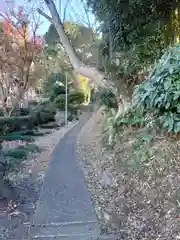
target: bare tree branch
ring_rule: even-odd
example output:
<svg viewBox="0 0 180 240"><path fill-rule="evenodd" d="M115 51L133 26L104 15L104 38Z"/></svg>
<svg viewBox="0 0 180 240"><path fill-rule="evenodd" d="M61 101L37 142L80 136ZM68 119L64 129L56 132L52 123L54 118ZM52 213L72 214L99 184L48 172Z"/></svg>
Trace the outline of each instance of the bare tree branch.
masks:
<svg viewBox="0 0 180 240"><path fill-rule="evenodd" d="M40 9L38 8L37 10L39 14L43 16L45 18L52 23L53 23L52 18L50 17Z"/></svg>
<svg viewBox="0 0 180 240"><path fill-rule="evenodd" d="M102 86L106 86L110 87L110 83L107 84L107 81L105 81L105 77L103 72L99 71L97 68L83 64L80 60L75 51L73 47L64 30L64 28L57 10L55 4L53 0L44 0L51 14L52 18L52 22L56 29L58 33L60 40L61 41L70 60L73 67L74 67L75 71L94 81L97 85Z"/></svg>
<svg viewBox="0 0 180 240"><path fill-rule="evenodd" d="M68 4L69 4L70 0L67 0L64 8L63 20L63 24L64 23L66 16Z"/></svg>

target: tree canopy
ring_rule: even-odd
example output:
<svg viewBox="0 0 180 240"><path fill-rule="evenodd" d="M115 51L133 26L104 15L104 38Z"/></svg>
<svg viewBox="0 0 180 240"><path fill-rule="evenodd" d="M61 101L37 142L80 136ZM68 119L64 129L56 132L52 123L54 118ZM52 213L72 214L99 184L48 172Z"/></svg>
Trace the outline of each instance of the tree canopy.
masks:
<svg viewBox="0 0 180 240"><path fill-rule="evenodd" d="M108 54L107 47L111 46L113 51L120 51L129 49L134 47L134 45L146 45L145 47L150 49L158 44L163 48L165 46L176 41L180 35L180 5L178 1L174 0L167 0L169 1L161 0L155 1L149 0L145 0L135 1L137 0L127 1L102 0L98 1L92 0L88 0L88 5L92 8L93 12L98 19L101 23L101 28L103 33L104 43L104 51Z"/></svg>

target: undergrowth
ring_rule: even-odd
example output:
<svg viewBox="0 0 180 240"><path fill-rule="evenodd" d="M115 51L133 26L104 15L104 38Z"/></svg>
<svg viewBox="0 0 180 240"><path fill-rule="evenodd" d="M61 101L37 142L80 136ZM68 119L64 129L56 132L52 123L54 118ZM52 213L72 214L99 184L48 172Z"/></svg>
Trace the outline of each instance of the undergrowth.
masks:
<svg viewBox="0 0 180 240"><path fill-rule="evenodd" d="M15 171L19 169L19 165L27 158L30 153L39 152L40 150L36 144L29 144L31 143L24 145L21 146L21 145L16 148L12 149L4 149L3 151L3 155L5 159L4 164L4 166L6 173L13 171Z"/></svg>
<svg viewBox="0 0 180 240"><path fill-rule="evenodd" d="M116 211L112 213L112 219L115 219L117 229L121 231L122 239L144 239L148 240L157 239L163 239L167 240L174 239L178 239L179 235L180 223L179 219L180 217L180 166L179 143L178 139L169 137L164 134L164 130L159 129L152 117L143 117L131 112L124 116L116 119L111 111L108 118L105 119L104 128L104 135L103 142L107 147L111 146L112 153L114 156L113 171L118 184L114 189L115 199L113 204Z"/></svg>

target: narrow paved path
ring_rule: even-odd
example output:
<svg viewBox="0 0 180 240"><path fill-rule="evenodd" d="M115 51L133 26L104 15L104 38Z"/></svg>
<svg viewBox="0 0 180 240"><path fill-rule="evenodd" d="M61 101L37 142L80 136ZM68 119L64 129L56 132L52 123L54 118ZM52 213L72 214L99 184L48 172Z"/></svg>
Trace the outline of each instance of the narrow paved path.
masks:
<svg viewBox="0 0 180 240"><path fill-rule="evenodd" d="M81 240L98 239L100 231L96 216L85 181L84 177L79 165L76 153L76 137L82 127L92 114L88 112L83 115L79 123L68 133L61 139L54 152L44 179L44 183L42 188L39 202L36 210L31 228L29 233L30 239L47 240L58 239L65 240Z"/></svg>

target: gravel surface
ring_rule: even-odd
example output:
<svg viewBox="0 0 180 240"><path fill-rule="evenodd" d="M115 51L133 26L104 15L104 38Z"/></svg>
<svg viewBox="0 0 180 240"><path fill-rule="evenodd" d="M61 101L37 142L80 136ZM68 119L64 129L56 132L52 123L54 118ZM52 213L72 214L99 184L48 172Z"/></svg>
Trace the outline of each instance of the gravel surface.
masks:
<svg viewBox="0 0 180 240"><path fill-rule="evenodd" d="M68 127L64 127L58 130L56 129L51 129L51 133L47 135L43 136L36 137L35 143L41 148L41 152L29 155L28 159L23 163L21 168L19 172L15 174L10 174L9 178L14 184L18 198L18 204L15 209L7 214L3 213L0 214L0 239L4 240L8 240L13 239L23 240L24 238L23 233L24 235L23 224L24 222L29 223L36 207L36 204L39 198L41 188L43 181L44 175L48 165L48 162L54 149L59 141L65 134L68 131L77 123L75 122L72 123L69 123ZM23 142L13 142L13 146L17 146ZM4 145L9 147L9 143L7 141Z"/></svg>

